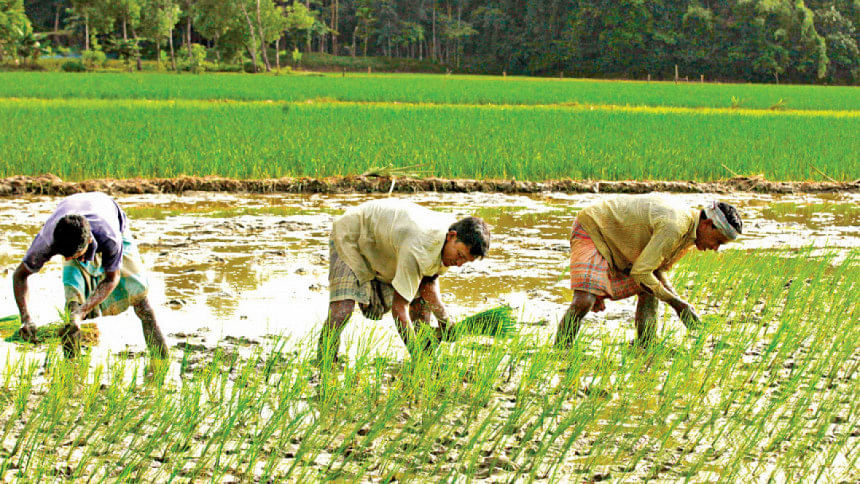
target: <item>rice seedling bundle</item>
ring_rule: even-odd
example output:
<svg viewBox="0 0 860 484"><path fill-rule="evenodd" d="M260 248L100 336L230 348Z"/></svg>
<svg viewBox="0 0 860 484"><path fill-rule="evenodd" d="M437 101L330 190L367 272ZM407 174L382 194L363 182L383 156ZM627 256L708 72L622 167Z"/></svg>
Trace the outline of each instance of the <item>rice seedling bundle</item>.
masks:
<svg viewBox="0 0 860 484"><path fill-rule="evenodd" d="M458 335L472 335L502 337L511 337L515 333L517 322L513 314L513 309L507 305L504 305L489 309L467 317L456 324L452 330Z"/></svg>
<svg viewBox="0 0 860 484"><path fill-rule="evenodd" d="M6 342L19 343L27 343L20 335L20 318L16 315L11 315L6 317L0 318L0 335ZM51 344L59 341L58 332L65 324L64 322L55 322L44 325L38 326L36 336L40 344ZM93 323L80 323L81 335L81 343L93 345L98 343L99 337L99 333L98 326Z"/></svg>
<svg viewBox="0 0 860 484"><path fill-rule="evenodd" d="M588 327L568 354L551 351L545 339L516 333L511 308L493 308L460 322L473 333L511 336L480 348L454 343L435 355L409 365L363 353L336 374L321 372L302 358L279 353L278 344L245 357L220 351L189 359L180 381L169 381L163 368L144 380L126 359L88 366L52 360L9 359L0 371L0 392L7 410L0 417L0 478L8 480L276 480L578 480L797 481L860 481L860 416L857 411L860 326L860 252L808 252L692 254L678 264L673 279L704 317L701 329L690 334L666 312L660 337L647 351L632 348L600 328ZM590 108L306 105L0 100L0 122L13 128L0 131L0 172L7 174L54 172L66 178L217 174L242 177L360 173L369 167L425 165L438 175L536 179L566 177L724 178L718 161L742 172L764 173L770 178L818 178L799 159L810 160L833 177L857 177L857 143L832 143L856 136L857 118L850 115L689 113L671 109L639 111ZM118 77L110 90L94 85L88 95L150 89L148 78ZM20 323L13 317L0 319L0 335L11 336ZM184 82L194 76L168 76L171 81ZM837 216L855 217L847 208Z"/></svg>
<svg viewBox="0 0 860 484"><path fill-rule="evenodd" d="M277 76L218 74L191 76L149 73L113 73L79 74L44 72L0 72L0 97L123 99L196 99L200 100L279 101L331 100L367 102L398 102L448 104L571 104L716 108L768 109L781 102L786 109L817 110L860 110L860 91L857 87L733 84L612 82L588 80L479 76L396 75Z"/></svg>
<svg viewBox="0 0 860 484"><path fill-rule="evenodd" d="M855 250L831 254L812 252L695 254L679 262L674 278L704 315L702 329L689 336L675 319L664 316L661 337L648 349L629 348L625 337L615 340L600 328L590 328L567 354L552 351L546 339L521 334L480 347L455 343L435 355L406 364L361 352L341 370L321 371L302 358L281 355L278 344L243 357L218 350L184 368L181 382L168 379L159 368L146 381L132 377L144 360L81 365L52 360L10 360L0 373L7 410L0 418L6 450L0 454L0 474L9 479L62 475L67 480L407 480L599 480L609 475L618 480L746 481L760 478L791 481L858 481L860 454L856 400L860 387L857 371L860 306L859 253ZM491 308L488 313L506 315L506 309Z"/></svg>
<svg viewBox="0 0 860 484"><path fill-rule="evenodd" d="M0 123L14 128L0 131L0 176L51 173L72 181L98 177L170 177L180 175L218 175L240 178L361 174L373 166L407 167L421 164L423 174L454 178L514 178L519 180L582 179L716 180L730 176L722 164L741 174L761 174L772 180L823 179L812 166L837 179L853 180L860 171L860 146L856 143L833 143L839 139L852 139L860 128L860 114L724 113L680 112L670 109L637 110L572 107L423 106L387 104L237 104L190 101L0 100Z"/></svg>

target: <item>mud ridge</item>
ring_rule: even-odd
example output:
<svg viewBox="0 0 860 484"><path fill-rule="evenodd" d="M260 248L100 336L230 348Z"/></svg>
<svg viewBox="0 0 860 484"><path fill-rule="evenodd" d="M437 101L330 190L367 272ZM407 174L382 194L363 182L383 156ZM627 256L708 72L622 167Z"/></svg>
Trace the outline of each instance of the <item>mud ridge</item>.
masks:
<svg viewBox="0 0 860 484"><path fill-rule="evenodd" d="M655 191L681 193L723 193L739 191L776 194L796 193L860 192L860 179L850 182L796 182L770 181L757 177L739 177L713 182L677 181L614 181L558 180L540 182L507 180L483 180L427 178L404 178L385 176L343 176L322 178L290 177L271 179L241 180L210 176L200 177L109 179L98 179L76 182L65 181L51 174L36 176L17 176L0 179L0 196L12 196L29 194L64 195L89 191L99 191L116 194L182 193L188 191L270 193L317 193L326 194L349 193L384 193L447 192L451 193L484 192L520 194L547 192L580 193L645 193Z"/></svg>

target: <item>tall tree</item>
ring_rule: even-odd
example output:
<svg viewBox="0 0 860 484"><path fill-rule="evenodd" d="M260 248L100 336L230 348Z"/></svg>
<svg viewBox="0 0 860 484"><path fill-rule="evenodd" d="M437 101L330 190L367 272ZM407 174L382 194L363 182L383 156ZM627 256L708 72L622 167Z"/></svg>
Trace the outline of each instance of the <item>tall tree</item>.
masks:
<svg viewBox="0 0 860 484"><path fill-rule="evenodd" d="M368 49L368 41L373 31L373 26L377 20L375 14L371 0L358 0L356 3L356 26L353 35L353 52L355 52L355 39L356 35L360 36L363 40L363 56L367 57Z"/></svg>
<svg viewBox="0 0 860 484"><path fill-rule="evenodd" d="M24 11L23 0L0 0L0 60L6 57L17 57L17 45L19 41L25 38L28 34L32 34L32 27L30 22Z"/></svg>
<svg viewBox="0 0 860 484"><path fill-rule="evenodd" d="M110 8L109 0L72 0L72 7L74 12L83 19L84 31L84 47L86 51L99 46L91 44L98 33L109 33L114 30L115 20L112 8Z"/></svg>
<svg viewBox="0 0 860 484"><path fill-rule="evenodd" d="M817 29L825 39L827 55L830 60L827 72L827 77L831 82L850 83L860 81L860 48L858 48L858 33L855 25L850 18L838 11L833 3L826 7L815 11L815 20Z"/></svg>
<svg viewBox="0 0 860 484"><path fill-rule="evenodd" d="M141 5L140 30L140 34L149 39L156 45L156 58L157 62L161 63L161 48L166 42L170 41L171 51L171 63L173 70L176 70L175 57L172 47L172 32L179 20L181 10L175 0L142 0Z"/></svg>
<svg viewBox="0 0 860 484"><path fill-rule="evenodd" d="M301 39L306 37L308 32L311 30L317 21L315 13L311 11L302 3L297 0L291 5L286 7L284 13L286 20L282 30L286 31L288 37L293 40L293 46L297 48L299 46Z"/></svg>

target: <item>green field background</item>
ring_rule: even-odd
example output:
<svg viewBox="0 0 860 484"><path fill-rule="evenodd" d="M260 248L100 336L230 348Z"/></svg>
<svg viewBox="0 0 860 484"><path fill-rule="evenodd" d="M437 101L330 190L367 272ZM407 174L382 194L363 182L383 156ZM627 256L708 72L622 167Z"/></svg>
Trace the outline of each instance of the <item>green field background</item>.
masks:
<svg viewBox="0 0 860 484"><path fill-rule="evenodd" d="M570 103L608 105L700 107L732 108L734 97L737 106L749 109L765 109L776 106L786 109L813 110L860 110L860 87L733 84L598 81L588 80L477 76L404 75L318 75L256 76L240 74L221 74L189 75L137 73L94 73L90 74L8 72L0 74L0 97L123 99L212 99L297 101L324 98L333 100L371 102L400 102L446 104L551 104Z"/></svg>
<svg viewBox="0 0 860 484"><path fill-rule="evenodd" d="M763 112L717 112L604 109L580 107L525 107L315 103L217 103L192 101L0 100L0 149L0 175L53 173L71 181L96 177L169 177L179 175L219 175L242 178L359 174L371 167L422 164L428 175L462 178L509 178L539 180L567 178L713 180L731 176L727 169L746 175L760 174L772 180L822 179L814 167L837 179L854 180L860 173L860 148L857 115L834 113L826 116Z"/></svg>

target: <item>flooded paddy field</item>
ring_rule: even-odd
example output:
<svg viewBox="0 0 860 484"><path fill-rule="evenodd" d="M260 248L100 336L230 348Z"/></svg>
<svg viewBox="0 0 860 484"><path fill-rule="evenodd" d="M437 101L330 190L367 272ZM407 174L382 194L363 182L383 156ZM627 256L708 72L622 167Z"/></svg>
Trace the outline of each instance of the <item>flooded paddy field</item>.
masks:
<svg viewBox="0 0 860 484"><path fill-rule="evenodd" d="M860 276L860 194L768 195L741 193L718 196L741 209L745 236L718 254L691 253L675 268L675 286L703 314L704 328L689 335L671 311L661 311L660 341L647 351L630 347L635 298L607 304L607 311L588 316L576 347L569 353L551 351L549 342L571 298L567 275L569 229L579 209L605 195L416 194L409 199L437 210L484 217L493 229L490 257L452 270L440 280L451 314L461 317L502 304L512 305L521 323L518 336L509 340L473 338L441 346L433 359L409 360L389 316L377 323L355 314L341 343L349 361L335 370L315 368L309 357L327 309L328 235L333 217L370 197L363 195L254 195L199 192L180 195L122 195L117 199L127 212L150 277L150 299L173 352L170 366L146 369L141 328L132 312L98 320L101 340L78 366L61 361L55 348L31 349L1 342L3 402L0 470L5 478L40 475L72 480L84 478L241 481L322 478L377 481L471 478L496 482L519 480L787 480L857 481L860 437ZM0 226L6 235L0 246L0 259L8 290L0 295L0 316L16 313L10 275L58 197L0 198ZM63 304L59 257L30 279L31 310L38 325L53 322ZM668 195L699 206L713 195Z"/></svg>

